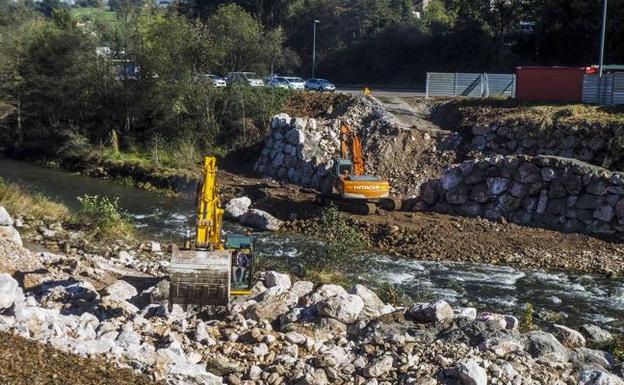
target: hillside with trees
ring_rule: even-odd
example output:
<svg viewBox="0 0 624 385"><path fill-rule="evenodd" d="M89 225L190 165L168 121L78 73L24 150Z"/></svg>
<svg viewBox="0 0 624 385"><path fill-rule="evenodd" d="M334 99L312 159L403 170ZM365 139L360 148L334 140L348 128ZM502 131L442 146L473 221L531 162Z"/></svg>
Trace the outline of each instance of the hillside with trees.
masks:
<svg viewBox="0 0 624 385"><path fill-rule="evenodd" d="M376 84L411 86L422 85L425 71L512 71L517 64L584 65L596 63L599 37L600 1L570 0L432 0L425 3L402 0L192 0L165 8L135 0L112 0L108 11L100 2L79 1L73 8L57 0L27 1L0 0L0 139L6 150L26 155L104 149L117 153L121 150L182 164L186 159L172 159L184 153L191 157L197 152L223 152L259 142L267 130L269 116L281 110L289 94L285 90L233 88L215 89L198 80L197 74L248 70L263 76L272 72L310 76L313 20L319 20L317 35L318 74L339 83ZM606 62L624 63L624 0L610 0ZM521 21L532 22L532 32L518 30Z"/></svg>

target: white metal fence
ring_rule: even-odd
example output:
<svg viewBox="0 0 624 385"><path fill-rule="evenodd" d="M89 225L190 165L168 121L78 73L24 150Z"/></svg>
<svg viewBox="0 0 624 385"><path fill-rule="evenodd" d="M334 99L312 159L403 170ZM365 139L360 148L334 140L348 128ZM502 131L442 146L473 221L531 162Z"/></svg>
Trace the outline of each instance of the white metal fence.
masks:
<svg viewBox="0 0 624 385"><path fill-rule="evenodd" d="M447 96L460 96L481 98L495 96L502 96L515 97L516 79L514 74L463 73L443 73L431 72L427 73L426 90L426 97Z"/></svg>
<svg viewBox="0 0 624 385"><path fill-rule="evenodd" d="M605 73L601 79L598 74L585 74L583 80L583 86L582 101L585 103L608 105L624 104L624 72L617 72L613 73Z"/></svg>

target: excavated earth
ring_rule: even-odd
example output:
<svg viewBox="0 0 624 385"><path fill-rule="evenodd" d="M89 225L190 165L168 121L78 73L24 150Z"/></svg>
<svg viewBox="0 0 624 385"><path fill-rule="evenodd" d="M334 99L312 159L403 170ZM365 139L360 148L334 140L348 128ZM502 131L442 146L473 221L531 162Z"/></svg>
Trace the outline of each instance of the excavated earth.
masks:
<svg viewBox="0 0 624 385"><path fill-rule="evenodd" d="M363 216L350 215L352 222L367 236L370 246L385 250L395 255L427 260L456 261L467 261L507 265L526 268L540 268L548 270L563 270L587 273L600 273L620 276L624 274L624 245L581 234L568 234L545 229L526 227L503 222L493 222L483 219L467 218L427 212L381 212L377 215ZM220 181L225 197L248 196L258 208L268 211L280 219L287 221L286 228L302 232L323 209L314 203L316 193L312 190L267 179L259 179L221 172Z"/></svg>

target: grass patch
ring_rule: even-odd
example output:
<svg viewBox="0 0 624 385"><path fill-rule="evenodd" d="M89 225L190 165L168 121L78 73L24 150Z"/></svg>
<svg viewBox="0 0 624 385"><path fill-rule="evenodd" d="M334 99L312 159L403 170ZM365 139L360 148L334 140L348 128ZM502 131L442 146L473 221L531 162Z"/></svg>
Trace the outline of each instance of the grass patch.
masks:
<svg viewBox="0 0 624 385"><path fill-rule="evenodd" d="M10 184L0 178L0 205L6 208L13 216L30 216L40 218L47 218L54 221L65 221L69 216L69 209L62 204L51 201L46 197L38 193L32 193L15 184Z"/></svg>

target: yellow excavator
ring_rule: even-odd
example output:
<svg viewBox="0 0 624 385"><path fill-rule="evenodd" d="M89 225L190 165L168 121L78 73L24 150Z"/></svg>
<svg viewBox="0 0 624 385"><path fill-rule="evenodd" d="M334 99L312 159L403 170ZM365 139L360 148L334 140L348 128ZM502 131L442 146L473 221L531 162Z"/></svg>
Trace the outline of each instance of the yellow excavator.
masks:
<svg viewBox="0 0 624 385"><path fill-rule="evenodd" d="M345 123L341 122L340 131L340 157L334 160L334 164L332 170L321 183L321 193L318 200L323 204L334 202L341 210L361 215L375 214L378 206L388 211L399 210L402 202L398 199L390 197L390 186L388 181L380 177L366 174L361 142L357 134Z"/></svg>
<svg viewBox="0 0 624 385"><path fill-rule="evenodd" d="M170 310L174 303L204 305L227 306L231 295L246 295L251 293L255 271L255 260L252 237L246 234L228 234L224 240L221 235L223 212L219 196L216 175L216 157L205 157L203 166L202 179L197 189L195 234L194 241L188 234L182 250L173 245L170 269L170 293L169 304Z"/></svg>

